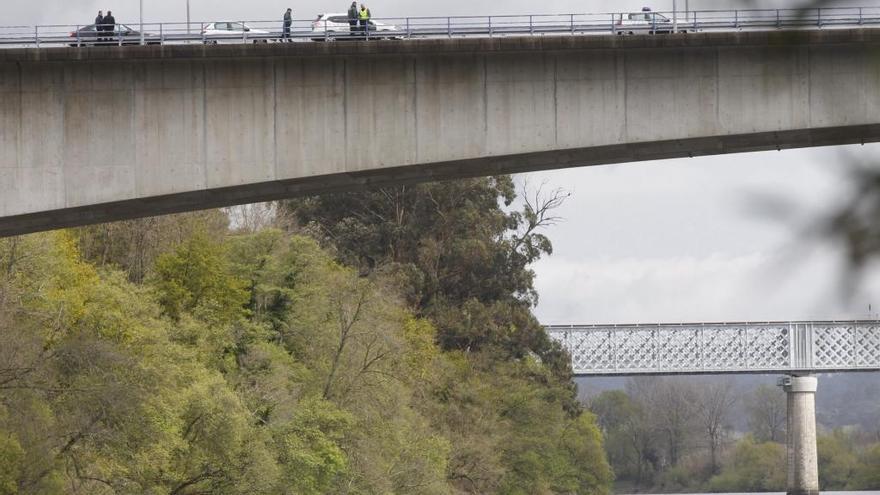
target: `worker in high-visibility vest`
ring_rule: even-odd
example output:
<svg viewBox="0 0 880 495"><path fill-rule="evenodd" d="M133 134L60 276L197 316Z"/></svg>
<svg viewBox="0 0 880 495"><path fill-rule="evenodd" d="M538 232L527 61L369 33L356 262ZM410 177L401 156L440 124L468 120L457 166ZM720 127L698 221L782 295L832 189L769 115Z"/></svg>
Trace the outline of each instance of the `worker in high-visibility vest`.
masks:
<svg viewBox="0 0 880 495"><path fill-rule="evenodd" d="M358 13L358 17L360 25L360 29L366 33L368 29L369 21L371 17L370 10L363 4L361 4L360 9Z"/></svg>

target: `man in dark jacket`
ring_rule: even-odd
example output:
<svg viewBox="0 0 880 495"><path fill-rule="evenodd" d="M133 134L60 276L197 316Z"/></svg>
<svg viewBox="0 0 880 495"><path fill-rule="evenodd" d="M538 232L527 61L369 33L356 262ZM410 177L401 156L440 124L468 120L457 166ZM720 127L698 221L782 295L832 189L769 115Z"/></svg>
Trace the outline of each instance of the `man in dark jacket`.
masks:
<svg viewBox="0 0 880 495"><path fill-rule="evenodd" d="M108 39L113 39L115 28L115 19L112 14L112 12L108 10L108 14L103 18L104 31L107 33Z"/></svg>
<svg viewBox="0 0 880 495"><path fill-rule="evenodd" d="M356 1L353 1L348 11L348 19L350 26L350 32L353 33L357 31L358 19L358 10Z"/></svg>
<svg viewBox="0 0 880 495"><path fill-rule="evenodd" d="M101 33L104 28L103 24L104 18L102 11L99 10L94 22L95 26L96 38L97 41L101 41Z"/></svg>
<svg viewBox="0 0 880 495"><path fill-rule="evenodd" d="M288 8L285 13L283 17L283 33L282 37L284 41L291 42L290 38L292 21L292 9Z"/></svg>

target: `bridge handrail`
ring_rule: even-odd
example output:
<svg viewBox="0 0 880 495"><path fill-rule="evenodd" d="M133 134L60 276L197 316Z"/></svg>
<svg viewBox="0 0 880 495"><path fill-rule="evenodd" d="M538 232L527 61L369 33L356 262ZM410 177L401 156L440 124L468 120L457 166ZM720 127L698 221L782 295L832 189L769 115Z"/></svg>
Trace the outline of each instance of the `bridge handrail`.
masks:
<svg viewBox="0 0 880 495"><path fill-rule="evenodd" d="M880 7L828 7L800 9L712 9L686 12L656 11L650 14L666 16L671 23L655 21L634 25L622 23L624 16L635 12L515 14L444 16L374 17L373 21L386 24L388 30L349 31L346 26L329 26L327 19L294 19L288 37L293 40L341 40L353 37L370 39L390 37L404 39L430 37L486 37L512 35L549 35L651 33L655 31L670 31L674 19L679 30L698 31L714 31L756 29L792 29L869 26L880 25ZM282 20L262 20L246 21L229 19L224 22L244 23L252 30L238 34L206 36L203 31L208 24L222 20L208 21L145 23L123 21L119 23L141 32L130 35L113 34L101 36L103 44L167 44L222 41L248 42L277 41L283 37ZM94 38L77 34L81 28L90 24L49 24L33 26L0 26L0 45L31 47L94 44Z"/></svg>

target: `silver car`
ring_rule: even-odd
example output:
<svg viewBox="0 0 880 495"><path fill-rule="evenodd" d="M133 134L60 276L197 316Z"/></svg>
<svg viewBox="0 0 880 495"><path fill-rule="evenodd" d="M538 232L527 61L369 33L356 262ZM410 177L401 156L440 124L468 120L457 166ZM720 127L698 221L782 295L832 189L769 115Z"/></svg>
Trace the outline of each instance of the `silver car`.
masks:
<svg viewBox="0 0 880 495"><path fill-rule="evenodd" d="M351 24L349 19L346 13L324 13L318 15L316 19L312 22L312 39L315 41L322 41L326 39L343 39L347 36L359 38L363 38L367 37L364 32L363 27L358 24ZM392 34L400 31L398 27L393 25L385 24L379 21L369 20L368 22L369 38L382 38L391 39L397 37Z"/></svg>
<svg viewBox="0 0 880 495"><path fill-rule="evenodd" d="M270 31L252 28L245 23L232 21L221 21L208 24L202 29L202 34L206 44L215 44L222 42L240 43L245 41L262 42L266 43L271 35Z"/></svg>

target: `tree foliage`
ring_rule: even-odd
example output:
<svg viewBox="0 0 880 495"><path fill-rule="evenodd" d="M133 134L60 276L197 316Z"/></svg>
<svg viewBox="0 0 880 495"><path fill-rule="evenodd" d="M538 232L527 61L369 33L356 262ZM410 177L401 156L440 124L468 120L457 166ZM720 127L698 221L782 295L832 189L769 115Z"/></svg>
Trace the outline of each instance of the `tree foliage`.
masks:
<svg viewBox="0 0 880 495"><path fill-rule="evenodd" d="M436 190L449 226L445 234L471 232L471 239L445 244L459 261L444 260L427 285L414 285L405 264L353 269L341 263L340 248L274 229L237 234L179 217L180 226L168 221L60 232L0 240L0 493L324 494L607 493L612 479L594 417L577 409L561 352L549 344L530 312L531 276L522 261L534 257L516 243L538 246L545 240L513 240L537 233L513 232L509 215L501 212L486 226L464 196ZM443 324L470 331L472 346L448 345L437 330ZM497 205L498 187L485 187L477 203ZM396 251L401 260L429 260L411 252L404 241ZM459 272L453 265L466 259L469 252L481 260ZM463 326L449 315L469 313L473 318ZM141 238L158 240L145 249Z"/></svg>
<svg viewBox="0 0 880 495"><path fill-rule="evenodd" d="M551 212L565 198L561 192L526 194L521 210L511 210L516 194L514 182L507 176L377 189L359 193L331 194L290 201L284 206L297 221L334 250L339 260L358 267L363 274L378 272L395 274L416 314L430 319L438 328L438 341L444 349L478 351L488 347L516 358L535 352L566 381L568 364L558 347L552 344L529 310L538 300L533 285L534 273L527 267L542 255L552 253L551 243L540 230L556 221Z"/></svg>

